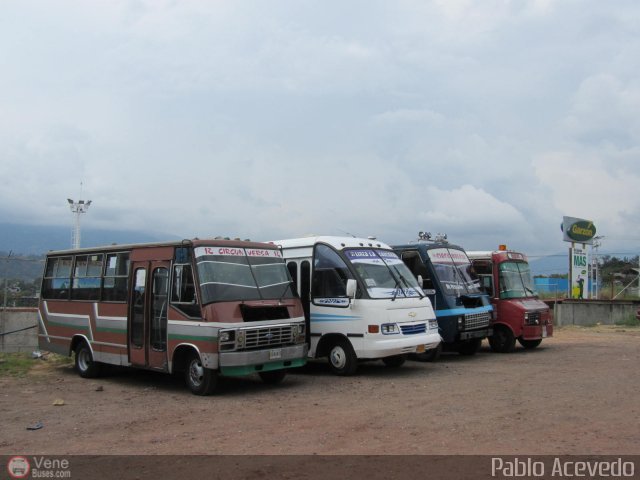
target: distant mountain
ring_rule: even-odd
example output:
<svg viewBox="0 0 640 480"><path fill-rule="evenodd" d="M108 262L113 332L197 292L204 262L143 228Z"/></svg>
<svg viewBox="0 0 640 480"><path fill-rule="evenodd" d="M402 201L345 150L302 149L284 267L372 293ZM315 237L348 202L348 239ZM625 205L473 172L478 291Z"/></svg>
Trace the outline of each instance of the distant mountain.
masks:
<svg viewBox="0 0 640 480"><path fill-rule="evenodd" d="M533 275L540 275L549 276L553 274L568 274L569 266L568 251L567 253L549 255L542 257L534 257L528 256L528 258L531 269Z"/></svg>
<svg viewBox="0 0 640 480"><path fill-rule="evenodd" d="M70 249L71 247L72 228L63 226L43 226L0 223L0 252L7 252L12 251L14 255L41 255L50 250ZM87 247L117 244L139 243L172 240L172 238L162 237L141 232L112 230L104 230L83 228L81 234L81 247Z"/></svg>

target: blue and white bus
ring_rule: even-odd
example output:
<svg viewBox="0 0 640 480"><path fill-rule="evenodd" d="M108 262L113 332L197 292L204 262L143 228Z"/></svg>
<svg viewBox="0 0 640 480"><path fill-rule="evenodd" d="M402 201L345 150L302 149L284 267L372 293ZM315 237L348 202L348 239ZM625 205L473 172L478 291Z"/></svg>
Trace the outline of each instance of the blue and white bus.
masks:
<svg viewBox="0 0 640 480"><path fill-rule="evenodd" d="M423 284L421 285L431 301L435 310L443 342L441 348L456 351L464 355L472 355L477 352L483 339L491 335L492 306L489 296L482 291L478 277L473 273L472 264L462 247L448 243L444 237L440 236L433 241L429 240L426 234L422 234L420 242L394 246L394 250L416 277L421 277ZM440 350L417 356L419 360L436 360Z"/></svg>

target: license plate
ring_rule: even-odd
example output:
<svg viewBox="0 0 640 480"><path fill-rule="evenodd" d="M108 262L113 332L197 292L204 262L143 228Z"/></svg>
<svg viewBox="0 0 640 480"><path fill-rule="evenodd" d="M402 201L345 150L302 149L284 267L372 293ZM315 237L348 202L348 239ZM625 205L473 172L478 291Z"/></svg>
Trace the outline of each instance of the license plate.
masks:
<svg viewBox="0 0 640 480"><path fill-rule="evenodd" d="M416 353L424 353L426 349L425 350L425 345L420 345L416 347Z"/></svg>
<svg viewBox="0 0 640 480"><path fill-rule="evenodd" d="M545 324L542 329L542 336L543 338L547 337L548 333L547 335L547 327Z"/></svg>
<svg viewBox="0 0 640 480"><path fill-rule="evenodd" d="M269 359L272 360L277 359L281 359L282 355L282 353L281 349L273 349L269 351Z"/></svg>

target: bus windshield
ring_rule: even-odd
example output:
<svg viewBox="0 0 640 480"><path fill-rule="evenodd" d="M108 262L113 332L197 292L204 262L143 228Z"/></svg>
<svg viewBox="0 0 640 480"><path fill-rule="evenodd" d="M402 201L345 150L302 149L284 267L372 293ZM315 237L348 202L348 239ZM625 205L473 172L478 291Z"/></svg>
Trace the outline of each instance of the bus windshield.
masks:
<svg viewBox="0 0 640 480"><path fill-rule="evenodd" d="M394 299L398 297L420 297L424 296L413 274L397 255L395 252L386 250L364 249L345 250L345 255L351 262L362 283L366 288L371 299Z"/></svg>
<svg viewBox="0 0 640 480"><path fill-rule="evenodd" d="M428 254L434 269L434 272L440 284L445 295L453 295L476 294L481 293L479 280L473 272L471 263L465 252L461 250L449 248L435 248L428 250Z"/></svg>
<svg viewBox="0 0 640 480"><path fill-rule="evenodd" d="M197 247L195 251L196 261L203 304L224 301L236 301L287 298L295 298L291 287L291 279L282 257L280 251L269 249L257 249L234 247Z"/></svg>
<svg viewBox="0 0 640 480"><path fill-rule="evenodd" d="M504 299L530 297L536 297L537 293L534 291L530 268L528 263L524 262L507 261L499 264L499 280L500 298Z"/></svg>

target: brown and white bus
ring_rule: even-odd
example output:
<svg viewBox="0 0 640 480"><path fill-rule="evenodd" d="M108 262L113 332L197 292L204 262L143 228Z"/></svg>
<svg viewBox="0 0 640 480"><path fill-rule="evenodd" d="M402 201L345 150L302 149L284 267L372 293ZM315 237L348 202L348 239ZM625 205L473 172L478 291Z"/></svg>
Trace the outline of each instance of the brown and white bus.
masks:
<svg viewBox="0 0 640 480"><path fill-rule="evenodd" d="M171 373L183 371L187 385L194 394L203 395L213 393L219 376L242 376L257 372L265 383L278 383L285 377L286 369L305 365L308 348L305 339L305 322L302 307L292 288L291 280L278 246L253 242L193 239L174 242L115 246L48 252L44 274L39 309L39 345L42 350L68 355L74 352L76 369L82 377L96 377L104 364L128 366Z"/></svg>

